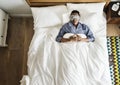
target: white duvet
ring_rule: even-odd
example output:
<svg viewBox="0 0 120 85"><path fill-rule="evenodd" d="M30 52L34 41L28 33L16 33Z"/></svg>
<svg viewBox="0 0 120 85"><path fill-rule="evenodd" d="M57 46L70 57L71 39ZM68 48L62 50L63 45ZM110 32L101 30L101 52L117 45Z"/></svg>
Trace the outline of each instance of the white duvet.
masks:
<svg viewBox="0 0 120 85"><path fill-rule="evenodd" d="M105 26L101 26L101 30L100 28L95 34L95 42L88 42L90 43L84 42L76 42L60 43L56 42L55 39L59 31L59 28L62 26L56 26L58 27L42 28L36 30L32 40L31 44L29 48L28 57L28 75L24 75L21 81L21 85L111 85L111 81L110 77L108 59L108 55L106 41L106 30Z"/></svg>

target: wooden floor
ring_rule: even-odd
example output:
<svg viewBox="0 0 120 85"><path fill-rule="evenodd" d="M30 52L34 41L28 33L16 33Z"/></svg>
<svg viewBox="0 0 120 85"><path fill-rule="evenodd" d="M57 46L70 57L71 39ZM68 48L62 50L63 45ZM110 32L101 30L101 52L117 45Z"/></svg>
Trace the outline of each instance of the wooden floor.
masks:
<svg viewBox="0 0 120 85"><path fill-rule="evenodd" d="M14 17L9 20L9 25L7 39L8 47L2 48L4 47L0 48L0 85L18 85L20 84L19 80L20 81L23 75L27 74L27 54L29 45L33 35L33 19L29 17L27 18L18 17L16 18ZM113 24L109 24L108 26L108 30L106 31L108 31L107 35L112 36L112 35L116 36L120 35L120 29L118 29L118 26Z"/></svg>
<svg viewBox="0 0 120 85"><path fill-rule="evenodd" d="M31 18L11 18L9 21L8 35L7 39L8 47L2 48L0 48L0 85L20 85L20 84L19 80L20 81L23 75L23 74L27 74L27 69L25 68L27 68L26 64L27 66L26 60L27 62L27 53L30 42L32 38L33 32L33 19Z"/></svg>
<svg viewBox="0 0 120 85"><path fill-rule="evenodd" d="M107 27L107 36L120 36L120 23L119 25L115 24L108 24Z"/></svg>

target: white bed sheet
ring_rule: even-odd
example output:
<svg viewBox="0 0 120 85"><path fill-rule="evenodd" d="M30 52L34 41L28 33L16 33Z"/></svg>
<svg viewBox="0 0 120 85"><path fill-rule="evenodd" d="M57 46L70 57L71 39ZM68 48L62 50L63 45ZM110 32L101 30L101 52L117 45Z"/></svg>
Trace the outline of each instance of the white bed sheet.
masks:
<svg viewBox="0 0 120 85"><path fill-rule="evenodd" d="M90 43L84 42L76 42L60 43L56 42L55 39L58 33L61 26L54 27L42 28L35 30L35 32L29 48L28 57L28 64L27 62L28 68L28 75L24 75L22 80L21 81L21 85L111 85L111 81L109 69L108 56L106 38L106 23L102 24L101 23L98 29L100 29L95 33L95 42L88 42Z"/></svg>

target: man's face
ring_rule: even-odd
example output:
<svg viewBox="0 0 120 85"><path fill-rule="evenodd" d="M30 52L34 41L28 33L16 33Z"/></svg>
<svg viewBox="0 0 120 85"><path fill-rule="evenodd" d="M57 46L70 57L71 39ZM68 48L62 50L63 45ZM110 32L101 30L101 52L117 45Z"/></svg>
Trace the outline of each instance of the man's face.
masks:
<svg viewBox="0 0 120 85"><path fill-rule="evenodd" d="M74 25L77 25L79 21L80 17L78 14L79 13L74 13L70 15L70 19Z"/></svg>

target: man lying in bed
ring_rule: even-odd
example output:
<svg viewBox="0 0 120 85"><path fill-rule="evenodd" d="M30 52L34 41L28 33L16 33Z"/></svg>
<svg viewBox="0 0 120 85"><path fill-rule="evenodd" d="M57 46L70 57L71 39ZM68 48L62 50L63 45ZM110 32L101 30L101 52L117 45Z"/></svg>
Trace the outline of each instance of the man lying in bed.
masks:
<svg viewBox="0 0 120 85"><path fill-rule="evenodd" d="M56 41L59 42L71 42L78 41L89 42L93 42L95 39L92 32L88 26L84 24L82 24L79 22L80 18L80 14L77 10L73 10L70 15L70 21L68 23L64 24L60 30L60 33L59 31L57 38L56 36ZM67 33L73 33L73 35L68 38L64 38L63 36ZM81 38L83 37L77 34L85 34L86 36L86 38Z"/></svg>

